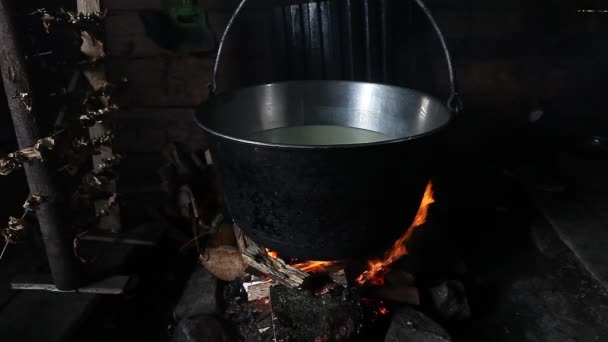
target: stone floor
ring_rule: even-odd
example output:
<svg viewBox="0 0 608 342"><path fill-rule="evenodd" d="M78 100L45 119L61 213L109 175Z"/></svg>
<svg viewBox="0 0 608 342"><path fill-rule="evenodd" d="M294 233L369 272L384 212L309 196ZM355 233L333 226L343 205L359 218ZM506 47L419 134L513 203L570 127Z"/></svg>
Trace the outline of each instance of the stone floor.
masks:
<svg viewBox="0 0 608 342"><path fill-rule="evenodd" d="M548 248L546 242L540 242L543 247L539 248L531 243L523 243L521 249L511 255L512 260L506 265L495 265L496 269L486 274L488 277L492 273L497 286L493 296L486 296L487 301L494 301L493 308L486 313L479 313L473 318L472 329L475 341L517 342L521 341L540 342L565 342L574 341L587 342L608 340L608 292L580 263L572 251L566 248L555 239Z"/></svg>
<svg viewBox="0 0 608 342"><path fill-rule="evenodd" d="M516 177L530 201L530 209L526 209L529 222L514 230L513 222L502 231L520 238L506 237L502 248L496 250L504 256L488 254L489 258L479 272L479 278L489 277L496 286L481 300L494 301L486 313L477 312L472 323L473 340L514 342L519 341L541 342L598 341L608 341L608 252L608 209L608 162L571 155L562 155L549 167L536 165L531 174L529 167L526 177Z"/></svg>

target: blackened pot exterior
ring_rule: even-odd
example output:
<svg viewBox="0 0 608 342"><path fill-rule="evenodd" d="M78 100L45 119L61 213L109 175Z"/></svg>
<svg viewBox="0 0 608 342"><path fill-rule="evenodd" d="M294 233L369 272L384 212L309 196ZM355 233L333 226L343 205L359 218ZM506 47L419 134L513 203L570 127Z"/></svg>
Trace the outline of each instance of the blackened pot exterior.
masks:
<svg viewBox="0 0 608 342"><path fill-rule="evenodd" d="M387 144L332 148L307 149L254 145L206 133L212 157L217 168L230 211L236 223L255 241L286 256L312 260L333 260L370 255L389 247L410 225L417 211L437 155L437 144L441 136L438 131L434 134L410 140Z"/></svg>

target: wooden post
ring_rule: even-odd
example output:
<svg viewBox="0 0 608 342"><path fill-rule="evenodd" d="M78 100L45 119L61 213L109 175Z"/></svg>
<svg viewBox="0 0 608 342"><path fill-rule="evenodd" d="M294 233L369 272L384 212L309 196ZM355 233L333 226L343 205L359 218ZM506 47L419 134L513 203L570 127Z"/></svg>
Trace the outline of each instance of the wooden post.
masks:
<svg viewBox="0 0 608 342"><path fill-rule="evenodd" d="M83 73L89 82L94 91L98 91L108 84L104 65L100 64L92 67L88 66L83 69ZM121 231L120 212L118 204L116 204L111 209L108 215L100 217L98 227L103 230L108 230L118 234ZM77 11L83 13L100 12L100 4L99 0L77 0ZM100 146L100 154L93 156L93 167L97 170L102 163L102 159L111 157L113 155L111 146ZM89 134L90 138L101 138L109 129L107 121L95 125L89 128ZM106 200L99 200L95 202L95 208L98 212L106 206ZM108 183L108 191L113 192L117 192L117 186L115 180ZM107 102L102 99L102 103L109 105Z"/></svg>
<svg viewBox="0 0 608 342"><path fill-rule="evenodd" d="M72 290L78 287L79 283L76 270L76 265L71 246L72 237L67 229L68 225L62 221L58 211L57 195L59 191L53 184L51 172L45 164L40 161L35 161L23 165L31 194L41 196L46 200L37 208L36 213L45 247L52 276L56 287L60 290ZM20 49L8 7L9 0L0 0L0 67L4 86L19 148L22 149L33 146L40 137L32 110L28 102L32 96L22 53Z"/></svg>
<svg viewBox="0 0 608 342"><path fill-rule="evenodd" d="M77 0L77 11L81 13L85 13L98 12L100 11L100 4L99 0Z"/></svg>

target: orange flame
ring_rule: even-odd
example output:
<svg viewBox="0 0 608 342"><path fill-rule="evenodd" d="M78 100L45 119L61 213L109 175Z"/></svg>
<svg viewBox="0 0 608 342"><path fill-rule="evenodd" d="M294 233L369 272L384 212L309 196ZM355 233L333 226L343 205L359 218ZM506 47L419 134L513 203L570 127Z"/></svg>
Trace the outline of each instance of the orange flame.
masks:
<svg viewBox="0 0 608 342"><path fill-rule="evenodd" d="M332 261L309 261L290 265L301 270L308 273L314 273L327 272L326 268L336 263ZM273 258L278 258L278 253L267 248L264 249L267 255Z"/></svg>
<svg viewBox="0 0 608 342"><path fill-rule="evenodd" d="M301 270L308 273L312 273L327 272L326 267L328 267L336 263L332 261L308 261L306 262L300 263L292 265L292 266Z"/></svg>
<svg viewBox="0 0 608 342"><path fill-rule="evenodd" d="M385 315L389 313L389 312L388 308L384 307L379 307L378 310L379 313L383 315Z"/></svg>
<svg viewBox="0 0 608 342"><path fill-rule="evenodd" d="M267 248L265 248L265 251L267 255L273 258L278 258L278 253L275 251L273 251Z"/></svg>
<svg viewBox="0 0 608 342"><path fill-rule="evenodd" d="M391 264L403 256L409 254L405 244L411 237L415 229L426 223L429 205L435 202L433 195L432 182L429 181L419 208L413 222L403 235L398 240L394 242L393 247L384 254L384 259L373 259L368 262L368 269L361 274L356 280L358 283L362 285L369 282L374 285L384 285L384 276L388 271Z"/></svg>

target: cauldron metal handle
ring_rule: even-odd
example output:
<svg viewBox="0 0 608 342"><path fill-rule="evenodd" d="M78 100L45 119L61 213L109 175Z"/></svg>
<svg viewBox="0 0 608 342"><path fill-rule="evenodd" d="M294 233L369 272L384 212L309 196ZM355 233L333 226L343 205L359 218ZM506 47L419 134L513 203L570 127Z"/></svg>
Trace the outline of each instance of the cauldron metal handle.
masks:
<svg viewBox="0 0 608 342"><path fill-rule="evenodd" d="M447 103L447 107L452 111L457 113L462 110L463 106L457 90L453 67L452 60L444 37L438 25L427 6L426 6L422 0L412 0L417 4L428 19L436 33L439 39L446 59L448 70L450 89L450 94ZM212 77L211 81L208 85L209 96L215 95L216 87L217 82L216 82L218 70L224 43L231 28L236 18L241 11L248 0L241 0L235 11L230 18L220 40L216 57L214 64Z"/></svg>

